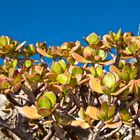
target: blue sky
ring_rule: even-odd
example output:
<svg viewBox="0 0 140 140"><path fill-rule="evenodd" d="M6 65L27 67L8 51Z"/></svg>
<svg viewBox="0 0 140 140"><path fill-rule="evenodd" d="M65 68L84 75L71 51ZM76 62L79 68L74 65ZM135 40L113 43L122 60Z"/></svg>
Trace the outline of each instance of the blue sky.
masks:
<svg viewBox="0 0 140 140"><path fill-rule="evenodd" d="M115 0L117 1L109 0L50 0L1 0L0 3L1 7L0 8L0 35L7 35L12 37L16 40L24 41L25 39L29 43L34 43L38 41L46 41L50 45L59 45L67 41L71 41L82 40L82 37L94 32L98 33L100 35L106 34L111 30L116 32L120 27L124 31L130 31L137 35L138 25L140 22L140 0Z"/></svg>

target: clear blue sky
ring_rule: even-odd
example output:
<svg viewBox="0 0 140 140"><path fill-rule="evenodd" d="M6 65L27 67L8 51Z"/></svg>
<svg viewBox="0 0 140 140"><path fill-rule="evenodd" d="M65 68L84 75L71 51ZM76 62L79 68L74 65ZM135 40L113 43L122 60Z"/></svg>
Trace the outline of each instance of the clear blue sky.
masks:
<svg viewBox="0 0 140 140"><path fill-rule="evenodd" d="M120 27L124 31L130 31L137 34L138 25L140 22L140 0L0 0L0 35L5 35L12 36L16 40L22 41L26 40L30 43L34 43L38 41L42 41L46 40L49 45L59 45L66 41L74 41L79 40L81 41L83 36L87 36L90 33L95 32L101 35L108 33L111 30L116 32Z"/></svg>

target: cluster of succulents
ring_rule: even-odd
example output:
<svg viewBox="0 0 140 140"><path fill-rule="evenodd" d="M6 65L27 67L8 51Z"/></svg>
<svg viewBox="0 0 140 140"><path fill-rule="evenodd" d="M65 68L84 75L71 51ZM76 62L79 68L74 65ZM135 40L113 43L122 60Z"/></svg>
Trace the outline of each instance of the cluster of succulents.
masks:
<svg viewBox="0 0 140 140"><path fill-rule="evenodd" d="M8 122L7 129L14 133L23 140L26 139L49 139L56 137L60 139L70 139L75 140L82 139L80 132L87 139L92 139L96 140L103 139L112 139L121 140L128 135L122 133L122 129L132 134L133 139L140 138L136 133L140 125L139 119L140 115L140 65L140 37L128 32L122 33L120 29L117 33L111 32L101 38L96 33L92 33L85 38L83 38L87 44L87 46L83 46L80 41L72 42L66 42L59 46L50 46L49 48L45 42L37 42L36 45L25 43L27 42L20 43L7 36L0 36L0 56L1 60L0 67L0 93L6 96L9 101L9 103L3 111L7 112L10 108L11 112L16 110L17 116L21 116L16 121L12 129L7 120L0 119L0 126L5 127ZM22 128L20 125L20 121L22 121Z"/></svg>

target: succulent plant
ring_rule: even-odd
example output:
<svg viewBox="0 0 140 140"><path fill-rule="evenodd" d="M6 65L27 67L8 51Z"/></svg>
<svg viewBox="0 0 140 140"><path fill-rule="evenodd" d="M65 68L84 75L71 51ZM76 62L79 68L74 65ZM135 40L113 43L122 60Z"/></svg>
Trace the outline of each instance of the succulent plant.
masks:
<svg viewBox="0 0 140 140"><path fill-rule="evenodd" d="M16 114L16 120L10 123L10 119L6 120L0 119L0 126L7 129L22 139L43 139L55 137L62 139L73 139L78 140L82 134L87 136L86 139L122 139L127 138L127 134L121 132L125 131L132 134L132 139L140 137L134 134L138 131L139 125L140 109L139 105L140 95L140 61L139 57L140 53L140 37L132 35L132 32L124 33L120 30L116 33L110 32L101 38L96 33L92 33L85 38L84 39L87 44L85 47L79 41L73 42L65 42L60 46L47 46L46 42L37 42L36 45L26 43L26 41L21 43L12 39L12 38L5 36L0 36L0 57L2 61L0 64L0 93L4 95L9 100L9 104L5 108L3 112L11 114ZM35 57L37 53L39 57Z"/></svg>

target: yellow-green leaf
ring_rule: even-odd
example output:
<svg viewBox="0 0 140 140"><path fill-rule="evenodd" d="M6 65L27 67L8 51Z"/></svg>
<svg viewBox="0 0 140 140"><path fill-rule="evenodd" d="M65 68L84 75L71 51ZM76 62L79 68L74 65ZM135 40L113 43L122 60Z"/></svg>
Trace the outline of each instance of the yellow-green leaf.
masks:
<svg viewBox="0 0 140 140"><path fill-rule="evenodd" d="M42 108L51 109L52 105L50 99L49 101L48 97L44 96L43 96L39 97L39 99L37 101L37 108L40 109Z"/></svg>
<svg viewBox="0 0 140 140"><path fill-rule="evenodd" d="M89 35L86 39L90 45L95 44L97 44L99 41L99 36L95 33L93 33Z"/></svg>
<svg viewBox="0 0 140 140"><path fill-rule="evenodd" d="M56 63L53 63L51 69L54 73L59 74L63 73L63 70L61 66L58 62L54 62Z"/></svg>
<svg viewBox="0 0 140 140"><path fill-rule="evenodd" d="M69 76L67 74L63 73L64 74L59 74L56 79L59 84L67 84L69 80Z"/></svg>
<svg viewBox="0 0 140 140"><path fill-rule="evenodd" d="M108 73L103 77L102 82L102 84L109 87L110 88L111 88L115 85L116 81L114 74L110 73Z"/></svg>
<svg viewBox="0 0 140 140"><path fill-rule="evenodd" d="M53 107L56 103L56 96L53 92L49 91L51 92L46 92L42 95L45 96L47 96L51 102L51 103Z"/></svg>

